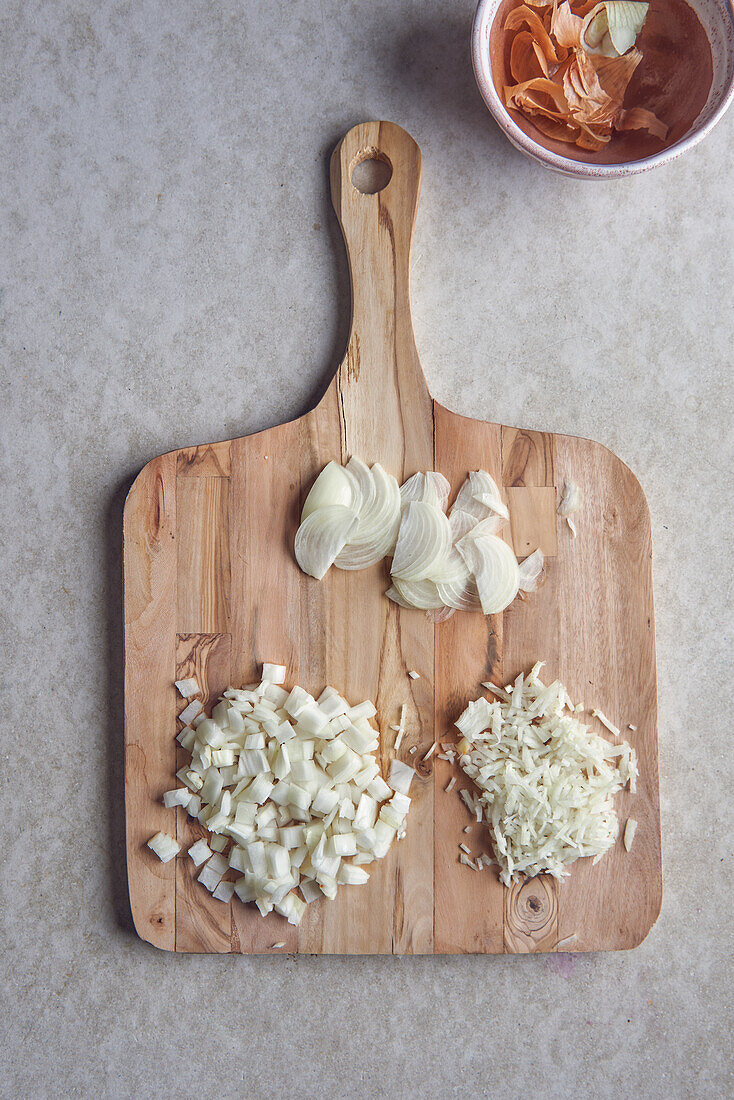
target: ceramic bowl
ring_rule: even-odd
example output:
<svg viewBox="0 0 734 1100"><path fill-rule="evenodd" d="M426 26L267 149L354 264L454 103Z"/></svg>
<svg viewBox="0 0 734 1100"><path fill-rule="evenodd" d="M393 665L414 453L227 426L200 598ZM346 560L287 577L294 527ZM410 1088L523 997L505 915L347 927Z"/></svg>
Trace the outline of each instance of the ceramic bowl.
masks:
<svg viewBox="0 0 734 1100"><path fill-rule="evenodd" d="M708 36L711 52L711 84L707 98L704 85L697 101L689 92L699 78L703 67L697 58L684 58L679 68L680 89L667 106L675 114L676 104L682 104L678 118L673 118L668 146L640 132L615 136L610 147L599 153L585 151L547 138L523 115L506 107L501 92L505 77L506 54L503 50L504 41L499 32L507 12L522 0L479 0L473 25L471 48L474 71L479 90L493 117L512 144L532 159L553 170L573 177L604 179L624 177L645 171L672 160L697 144L721 118L734 96L734 11L731 0L688 0ZM664 4L667 0L653 0L648 18L649 23L657 4ZM684 69L685 59L690 63L688 72ZM682 43L683 56L688 44Z"/></svg>

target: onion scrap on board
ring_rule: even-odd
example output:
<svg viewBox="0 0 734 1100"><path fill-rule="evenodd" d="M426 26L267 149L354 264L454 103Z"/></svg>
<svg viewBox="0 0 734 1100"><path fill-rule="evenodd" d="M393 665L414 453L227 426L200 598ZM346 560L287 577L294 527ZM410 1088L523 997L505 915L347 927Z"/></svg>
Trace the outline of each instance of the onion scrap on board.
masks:
<svg viewBox="0 0 734 1100"><path fill-rule="evenodd" d="M642 129L663 141L667 137L668 127L652 112L640 107L624 109L623 103L628 84L644 56L635 43L647 16L649 4L627 0L607 0L595 4L585 0L558 1L529 0L509 11L503 29L514 34L510 50L510 73L514 83L504 87L505 103L530 117L539 130L549 137L592 151L602 150L610 141L614 131Z"/></svg>

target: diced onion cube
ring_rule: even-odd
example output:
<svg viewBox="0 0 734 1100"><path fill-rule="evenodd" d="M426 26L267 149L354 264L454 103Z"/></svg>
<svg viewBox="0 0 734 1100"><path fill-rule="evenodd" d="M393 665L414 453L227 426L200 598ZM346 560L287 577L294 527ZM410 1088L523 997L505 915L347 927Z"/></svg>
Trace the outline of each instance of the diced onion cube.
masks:
<svg viewBox="0 0 734 1100"><path fill-rule="evenodd" d="M198 876L198 881L211 893L215 890L224 875L211 867L210 864L206 864Z"/></svg>
<svg viewBox="0 0 734 1100"><path fill-rule="evenodd" d="M332 857L343 857L355 855L357 850L356 837L351 833L347 834L336 834L331 837L326 847L327 854Z"/></svg>
<svg viewBox="0 0 734 1100"><path fill-rule="evenodd" d="M213 751L212 756L212 763L216 768L231 766L235 761L235 757L234 752L230 749L224 748Z"/></svg>
<svg viewBox="0 0 734 1100"><path fill-rule="evenodd" d="M203 706L201 702L197 700L192 700L178 716L178 720L184 725L190 724L195 717L200 714L203 709Z"/></svg>
<svg viewBox="0 0 734 1100"><path fill-rule="evenodd" d="M174 808L179 806L184 807L188 806L191 796L191 792L187 787L183 787L165 792L163 796L163 803L166 808Z"/></svg>
<svg viewBox="0 0 734 1100"><path fill-rule="evenodd" d="M392 843L394 841L397 830L382 820L378 820L374 828L375 842L373 850L376 858L384 858Z"/></svg>
<svg viewBox="0 0 734 1100"><path fill-rule="evenodd" d="M162 832L158 832L147 842L147 846L155 853L162 862L167 863L176 856L181 849L181 847L174 838L169 835Z"/></svg>
<svg viewBox="0 0 734 1100"><path fill-rule="evenodd" d="M317 883L313 880L301 880L300 887L301 892L306 903L308 904L316 900L322 896L322 892Z"/></svg>
<svg viewBox="0 0 734 1100"><path fill-rule="evenodd" d="M178 681L175 681L175 686L183 698L189 698L199 692L199 686L195 678L189 678Z"/></svg>
<svg viewBox="0 0 734 1100"><path fill-rule="evenodd" d="M347 712L349 718L354 722L358 719L363 718L368 719L376 715L376 708L370 700L367 700L350 708Z"/></svg>
<svg viewBox="0 0 734 1100"><path fill-rule="evenodd" d="M370 744L374 739L374 731L370 730L369 734L365 733L352 723L340 735L341 740L351 749L360 755L365 752Z"/></svg>
<svg viewBox="0 0 734 1100"><path fill-rule="evenodd" d="M378 802L384 801L392 796L393 792L391 788L379 774L369 784L366 789L367 793Z"/></svg>
<svg viewBox="0 0 734 1100"><path fill-rule="evenodd" d="M401 761L395 759L392 761L388 781L389 785L395 791L407 795L413 778L415 774L414 770Z"/></svg>
<svg viewBox="0 0 734 1100"><path fill-rule="evenodd" d="M298 826L291 826L279 829L279 836L281 844L287 849L296 849L304 843L304 827L300 825Z"/></svg>
<svg viewBox="0 0 734 1100"><path fill-rule="evenodd" d="M302 810L307 810L311 803L311 798L308 792L293 782L289 787L289 803Z"/></svg>
<svg viewBox="0 0 734 1100"><path fill-rule="evenodd" d="M189 848L188 853L194 863L195 866L199 866L210 857L212 853L206 841L202 838Z"/></svg>
<svg viewBox="0 0 734 1100"><path fill-rule="evenodd" d="M234 884L228 881L222 880L213 892L212 897L224 903L228 903L231 901L234 889Z"/></svg>
<svg viewBox="0 0 734 1100"><path fill-rule="evenodd" d="M326 814L330 813L338 804L339 798L337 791L333 789L321 788L315 796L311 805L312 810L317 813Z"/></svg>
<svg viewBox="0 0 734 1100"><path fill-rule="evenodd" d="M275 879L280 878L288 874L290 869L290 860L288 849L278 844L271 843L266 846L266 855L270 872Z"/></svg>
<svg viewBox="0 0 734 1100"><path fill-rule="evenodd" d="M366 793L362 793L354 818L353 822L355 830L360 829L371 828L375 824L377 809L377 804L376 800Z"/></svg>
<svg viewBox="0 0 734 1100"><path fill-rule="evenodd" d="M275 785L270 778L270 773L263 773L256 776L249 785L242 793L241 798L245 801L254 802L261 806L265 802L270 795Z"/></svg>
<svg viewBox="0 0 734 1100"><path fill-rule="evenodd" d="M347 885L360 885L366 883L369 879L369 873L359 866L342 863L337 876L337 883Z"/></svg>

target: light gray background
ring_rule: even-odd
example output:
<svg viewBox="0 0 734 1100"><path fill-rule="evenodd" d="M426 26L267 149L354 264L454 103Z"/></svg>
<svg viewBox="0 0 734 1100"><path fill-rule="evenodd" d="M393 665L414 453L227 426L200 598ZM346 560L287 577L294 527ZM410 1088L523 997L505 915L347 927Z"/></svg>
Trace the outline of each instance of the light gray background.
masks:
<svg viewBox="0 0 734 1100"><path fill-rule="evenodd" d="M428 1097L722 1097L732 1095L731 854L732 337L733 111L698 149L667 167L626 181L579 183L544 172L511 149L491 122L474 87L468 55L472 0L327 0L101 3L8 0L0 18L2 253L2 757L0 1094L5 1096ZM336 141L354 122L381 117L401 122L423 147L424 177L413 265L414 325L427 380L436 398L463 414L598 438L630 464L648 493L654 528L665 890L662 917L643 945L631 953L575 957L393 959L174 957L142 944L130 929L123 868L120 529L124 491L145 461L168 449L254 431L304 412L328 379L345 344L348 308L345 258L327 194L327 156Z"/></svg>

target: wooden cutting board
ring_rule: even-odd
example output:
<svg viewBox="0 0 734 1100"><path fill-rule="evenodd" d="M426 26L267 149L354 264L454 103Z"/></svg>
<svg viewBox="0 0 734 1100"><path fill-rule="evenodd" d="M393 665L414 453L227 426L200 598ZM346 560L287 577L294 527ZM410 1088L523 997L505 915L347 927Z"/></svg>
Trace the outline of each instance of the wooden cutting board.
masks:
<svg viewBox="0 0 734 1100"><path fill-rule="evenodd" d="M287 951L313 953L487 953L586 950L632 948L644 938L660 912L661 888L655 668L650 519L644 495L631 471L605 447L588 440L466 419L437 404L428 392L414 343L409 300L410 252L421 178L421 154L415 141L395 123L375 122L356 126L338 144L331 161L331 192L347 245L352 285L352 326L346 355L319 406L299 420L247 437L170 452L146 464L129 493L124 514L125 700L127 859L132 911L139 936L163 949L201 952L260 952L283 940ZM418 768L406 834L362 887L341 887L336 900L311 904L298 930L273 913L264 920L253 906L217 903L195 880L192 862L183 856L164 866L144 844L158 829L172 833L187 847L202 831L181 811L165 811L160 799L187 758L173 737L182 705L172 681L194 674L204 687L207 707L227 685L253 681L263 660L287 664L289 678L317 694L329 682L351 699L373 698L382 730L382 770L389 766L400 705L408 702L407 732L399 756ZM445 761L421 759L435 739L453 740L452 722L485 681L508 682L537 659L546 660L546 676L562 678L574 699L599 708L621 727L638 751L640 775L637 793L617 796L620 822L633 815L640 827L629 855L619 841L597 866L579 860L562 886L545 875L506 890L491 869L478 873L458 863L458 844L465 840L474 852L490 850L482 826L462 833L470 819L456 792L444 793L453 768ZM292 549L303 500L316 475L329 460L344 462L353 454L381 464L401 482L416 470L440 469L456 491L470 470L485 468L502 487L511 512L511 539L520 557L540 546L547 557L547 579L541 590L494 618L464 612L435 627L421 610L402 610L384 597L388 578L382 565L357 573L332 569L320 584L298 571ZM392 167L391 181L378 194L363 194L351 184L352 168L365 159L380 159ZM585 501L575 540L555 510L566 475L583 486Z"/></svg>

